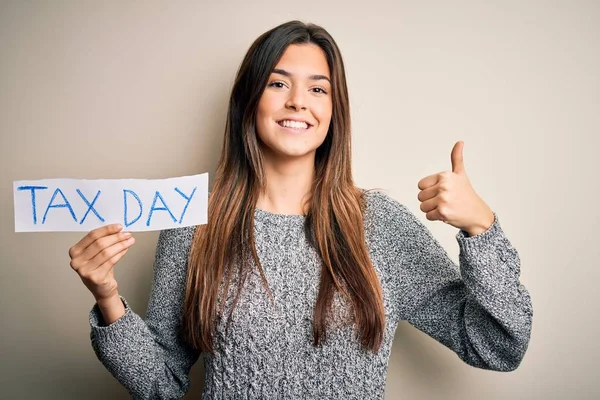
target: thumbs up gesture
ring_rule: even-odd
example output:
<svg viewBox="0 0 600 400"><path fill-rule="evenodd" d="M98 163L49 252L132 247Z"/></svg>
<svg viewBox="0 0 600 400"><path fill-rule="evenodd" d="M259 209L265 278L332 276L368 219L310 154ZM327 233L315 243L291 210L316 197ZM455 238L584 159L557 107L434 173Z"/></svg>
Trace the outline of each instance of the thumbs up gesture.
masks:
<svg viewBox="0 0 600 400"><path fill-rule="evenodd" d="M474 190L466 173L463 158L463 152L464 142L460 141L454 145L451 154L452 171L445 171L425 177L418 182L419 193L418 198L421 203L420 208L426 214L426 218L431 221L438 220L442 221L466 232L472 237L488 230L494 221L494 216L492 210Z"/></svg>

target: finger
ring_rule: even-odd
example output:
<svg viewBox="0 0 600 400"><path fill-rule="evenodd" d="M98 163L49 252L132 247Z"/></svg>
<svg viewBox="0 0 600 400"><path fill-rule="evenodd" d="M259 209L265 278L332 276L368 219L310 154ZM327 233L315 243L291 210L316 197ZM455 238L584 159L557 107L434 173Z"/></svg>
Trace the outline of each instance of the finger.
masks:
<svg viewBox="0 0 600 400"><path fill-rule="evenodd" d="M135 242L135 237L131 237L125 240L120 241L110 246L103 249L91 259L89 263L92 269L90 270L95 270L104 264L108 262L114 257L125 250L128 250Z"/></svg>
<svg viewBox="0 0 600 400"><path fill-rule="evenodd" d="M420 209L425 213L426 213L430 212L438 207L439 200L435 197L433 198L428 200L422 203L421 202Z"/></svg>
<svg viewBox="0 0 600 400"><path fill-rule="evenodd" d="M121 231L107 236L102 237L98 239L87 247L80 256L80 258L85 261L91 260L99 253L106 248L111 246L119 242L124 241L132 237L132 232L125 232Z"/></svg>
<svg viewBox="0 0 600 400"><path fill-rule="evenodd" d="M426 213L426 218L429 220L434 221L438 220L443 222L448 223L451 218L451 216L448 211L449 210L447 206L443 205L438 205L437 207L431 210Z"/></svg>
<svg viewBox="0 0 600 400"><path fill-rule="evenodd" d="M445 223L446 219L440 213L439 209L438 208L434 208L426 213L426 218L431 221L444 221Z"/></svg>
<svg viewBox="0 0 600 400"><path fill-rule="evenodd" d="M423 202L433 198L437 195L438 195L440 191L440 187L439 182L438 184L420 191L417 197L419 201Z"/></svg>
<svg viewBox="0 0 600 400"><path fill-rule="evenodd" d="M76 258L71 261L71 267L76 271L84 268L87 270L93 270L103 263L105 258L109 258L120 251L123 248L128 247L133 244L132 237L130 232L119 232L109 236L103 237L97 240L85 249L86 250Z"/></svg>
<svg viewBox="0 0 600 400"><path fill-rule="evenodd" d="M464 162L463 153L464 142L458 141L454 146L451 153L452 172L459 174L465 174Z"/></svg>
<svg viewBox="0 0 600 400"><path fill-rule="evenodd" d="M126 254L130 247L124 249L106 261L97 268L94 274L98 274L98 278L104 280L111 271L118 261Z"/></svg>
<svg viewBox="0 0 600 400"><path fill-rule="evenodd" d="M102 237L120 232L124 227L120 224L109 224L95 229L91 231L79 241L79 242L69 249L69 255L71 259L78 257L87 247L97 240Z"/></svg>
<svg viewBox="0 0 600 400"><path fill-rule="evenodd" d="M438 182L440 173L435 173L437 174L430 175L422 179L418 182L418 188L422 190L426 189L434 185Z"/></svg>

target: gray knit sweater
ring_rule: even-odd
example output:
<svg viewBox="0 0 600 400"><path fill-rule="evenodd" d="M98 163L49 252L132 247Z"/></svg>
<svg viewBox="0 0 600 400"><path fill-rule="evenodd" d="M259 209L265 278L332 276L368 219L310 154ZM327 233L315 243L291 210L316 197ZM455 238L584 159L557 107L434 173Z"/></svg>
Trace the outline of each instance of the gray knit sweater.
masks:
<svg viewBox="0 0 600 400"><path fill-rule="evenodd" d="M407 208L383 193L369 192L366 196L365 232L368 249L383 289L386 325L383 345L376 354L364 350L355 338L352 327L342 323L350 316L340 295L334 298L335 313L324 346L312 346L312 321L320 273L320 263L316 252L309 245L303 233L304 215L279 215L257 209L255 213L255 230L257 250L276 303L269 302L258 272L251 275L235 309L229 331L225 334L224 319L219 321L215 342L216 354L203 354L206 377L202 399L383 399L389 357L395 330L400 321L405 320L452 350L465 362L475 367L504 371L514 370L520 363L528 346L532 321L532 306L528 291L519 282L520 260L517 252L502 231L496 213L493 225L484 233L470 238L462 231L457 232L460 266L455 264L425 226ZM158 241L152 289L145 321L129 307L124 299L126 314L110 325L105 327L96 304L90 314L92 346L100 361L136 399L180 399L189 388L188 372L199 356L180 339L180 319L184 295L187 260L194 227L161 231Z"/></svg>

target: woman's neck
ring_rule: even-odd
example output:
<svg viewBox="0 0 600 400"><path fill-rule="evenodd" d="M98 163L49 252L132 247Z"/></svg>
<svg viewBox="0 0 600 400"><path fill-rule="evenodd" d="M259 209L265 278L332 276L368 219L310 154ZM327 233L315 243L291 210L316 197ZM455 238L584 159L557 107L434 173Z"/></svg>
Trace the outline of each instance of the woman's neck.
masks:
<svg viewBox="0 0 600 400"><path fill-rule="evenodd" d="M308 211L307 206L314 179L314 158L306 157L307 158L291 160L286 162L275 162L265 159L266 190L260 194L256 206L258 208L272 213L288 215L304 214Z"/></svg>

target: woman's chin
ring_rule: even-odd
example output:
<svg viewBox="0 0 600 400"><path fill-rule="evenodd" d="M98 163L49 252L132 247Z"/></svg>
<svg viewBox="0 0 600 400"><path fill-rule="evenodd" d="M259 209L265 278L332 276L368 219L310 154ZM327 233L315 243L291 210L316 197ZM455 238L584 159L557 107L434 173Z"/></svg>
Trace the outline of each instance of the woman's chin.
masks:
<svg viewBox="0 0 600 400"><path fill-rule="evenodd" d="M284 161L282 160L288 161L309 159L314 159L316 149L306 149L284 148L279 148L274 151L270 151L269 154L273 159Z"/></svg>

